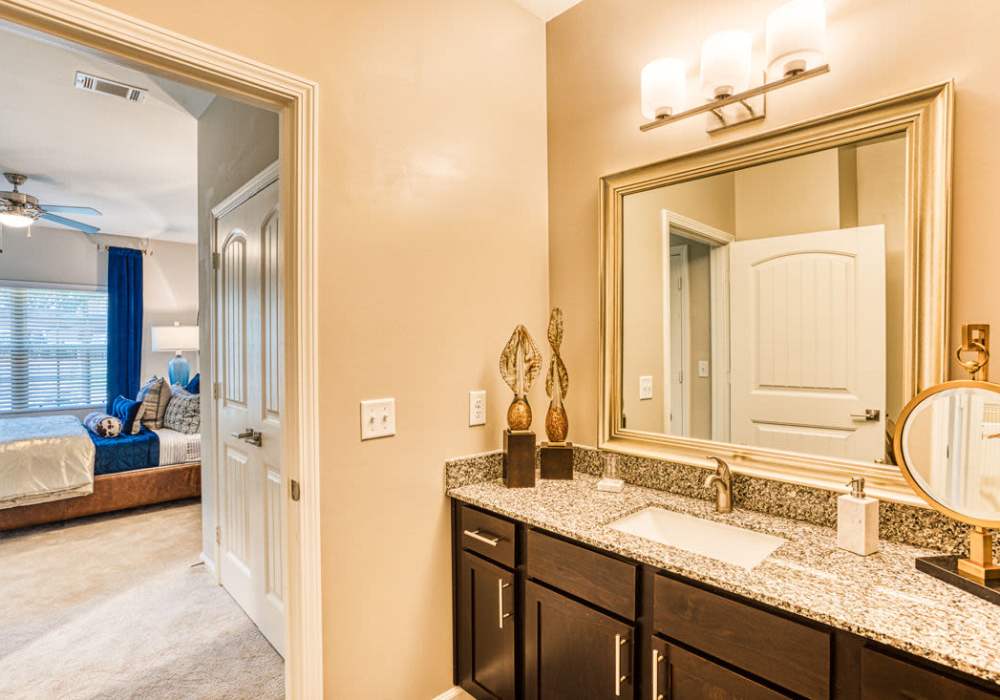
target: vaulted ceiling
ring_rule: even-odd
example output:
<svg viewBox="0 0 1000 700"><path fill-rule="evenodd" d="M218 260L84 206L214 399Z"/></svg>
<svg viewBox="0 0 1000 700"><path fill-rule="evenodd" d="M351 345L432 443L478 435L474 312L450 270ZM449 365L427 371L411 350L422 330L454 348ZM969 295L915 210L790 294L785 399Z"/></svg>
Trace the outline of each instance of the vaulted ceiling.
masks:
<svg viewBox="0 0 1000 700"><path fill-rule="evenodd" d="M518 4L547 22L551 19L582 1L580 0L513 0Z"/></svg>
<svg viewBox="0 0 1000 700"><path fill-rule="evenodd" d="M20 189L48 204L91 206L101 211L103 216L66 215L99 227L102 233L193 243L197 240L197 120L214 98L209 93L145 74L91 51L0 22L0 63L4 70L4 95L0 102L0 170L28 175L30 180ZM144 100L137 105L116 97L78 89L74 86L77 70L148 90ZM0 181L0 189L9 189L7 181Z"/></svg>

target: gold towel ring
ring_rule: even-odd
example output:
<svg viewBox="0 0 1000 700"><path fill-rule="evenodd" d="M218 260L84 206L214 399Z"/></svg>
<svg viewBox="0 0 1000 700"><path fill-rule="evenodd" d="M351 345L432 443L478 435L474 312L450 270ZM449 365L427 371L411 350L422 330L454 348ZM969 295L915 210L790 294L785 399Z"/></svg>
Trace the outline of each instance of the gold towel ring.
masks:
<svg viewBox="0 0 1000 700"><path fill-rule="evenodd" d="M982 342L976 341L972 341L966 346L959 346L956 350L955 355L958 362L970 375L974 376L990 362L990 352ZM962 360L962 353L967 350L977 351L980 359L976 360Z"/></svg>

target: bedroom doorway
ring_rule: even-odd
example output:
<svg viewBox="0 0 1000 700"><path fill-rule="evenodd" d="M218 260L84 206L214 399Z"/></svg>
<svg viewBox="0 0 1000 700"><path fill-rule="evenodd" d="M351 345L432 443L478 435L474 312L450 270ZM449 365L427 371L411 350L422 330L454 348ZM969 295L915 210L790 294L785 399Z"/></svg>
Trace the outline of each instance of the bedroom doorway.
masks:
<svg viewBox="0 0 1000 700"><path fill-rule="evenodd" d="M271 109L280 114L280 139L282 147L281 179L276 188L284 216L276 223L282 233L278 265L289 292L280 300L281 348L288 370L280 377L282 416L280 507L280 539L284 547L281 575L286 615L282 624L287 696L291 697L319 697L323 696L322 607L320 544L317 362L316 275L313 259L316 242L316 84L128 17L96 5L83 5L72 0L0 0L0 20L79 44L94 52L108 52L115 58L177 82ZM218 380L205 376L206 385Z"/></svg>

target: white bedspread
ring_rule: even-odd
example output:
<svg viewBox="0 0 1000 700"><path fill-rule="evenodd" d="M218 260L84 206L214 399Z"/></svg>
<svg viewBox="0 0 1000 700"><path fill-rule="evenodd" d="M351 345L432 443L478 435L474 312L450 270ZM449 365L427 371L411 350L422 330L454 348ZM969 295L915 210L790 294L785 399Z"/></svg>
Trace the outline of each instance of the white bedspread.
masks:
<svg viewBox="0 0 1000 700"><path fill-rule="evenodd" d="M186 434L167 428L154 430L159 439L159 466L190 463L201 461L200 434Z"/></svg>
<svg viewBox="0 0 1000 700"><path fill-rule="evenodd" d="M92 493L94 477L95 448L80 420L74 416L63 415L4 419L0 421L0 509Z"/></svg>

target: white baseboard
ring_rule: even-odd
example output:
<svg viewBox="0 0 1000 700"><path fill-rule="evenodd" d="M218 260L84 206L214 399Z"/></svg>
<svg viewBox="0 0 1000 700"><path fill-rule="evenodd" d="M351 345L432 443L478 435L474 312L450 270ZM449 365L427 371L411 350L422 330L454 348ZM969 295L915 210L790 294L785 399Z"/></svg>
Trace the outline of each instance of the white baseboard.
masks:
<svg viewBox="0 0 1000 700"><path fill-rule="evenodd" d="M433 700L451 700L455 698L459 698L467 694L459 687L456 686L434 697Z"/></svg>

